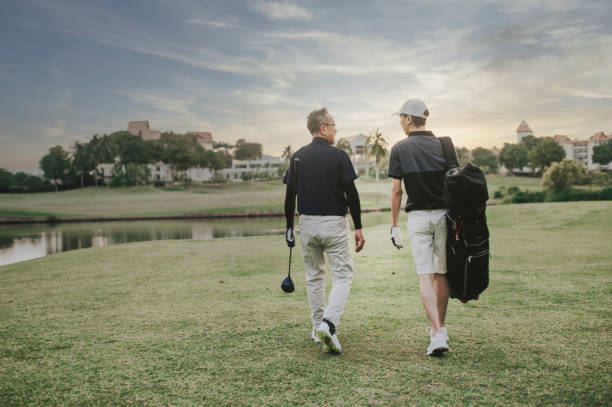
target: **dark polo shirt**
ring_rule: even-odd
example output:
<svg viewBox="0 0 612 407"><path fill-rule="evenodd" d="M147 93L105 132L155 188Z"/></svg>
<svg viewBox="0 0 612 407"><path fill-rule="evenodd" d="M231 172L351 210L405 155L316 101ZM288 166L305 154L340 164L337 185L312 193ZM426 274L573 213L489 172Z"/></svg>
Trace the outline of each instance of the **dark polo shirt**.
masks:
<svg viewBox="0 0 612 407"><path fill-rule="evenodd" d="M403 179L408 198L405 209L407 213L412 210L435 209L445 209L443 192L444 178L446 170L446 164L440 141L429 131L416 131L410 133L408 137L394 145L390 154L388 176L397 179Z"/></svg>
<svg viewBox="0 0 612 407"><path fill-rule="evenodd" d="M308 215L331 215L346 216L348 207L348 203L344 188L347 183L354 181L357 177L347 152L330 145L324 138L314 137L311 143L301 148L292 156L290 167L285 176L283 182L288 185L293 184L294 158L300 158L297 175L298 197L298 213Z"/></svg>

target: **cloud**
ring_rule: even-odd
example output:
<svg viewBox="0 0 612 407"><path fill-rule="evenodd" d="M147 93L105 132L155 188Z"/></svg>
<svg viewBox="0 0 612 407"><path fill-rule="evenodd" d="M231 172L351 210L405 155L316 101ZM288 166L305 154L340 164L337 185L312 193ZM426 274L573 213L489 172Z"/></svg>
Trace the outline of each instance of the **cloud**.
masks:
<svg viewBox="0 0 612 407"><path fill-rule="evenodd" d="M249 4L249 7L254 11L256 11L262 14L267 18L273 20L309 20L313 18L313 15L306 9L297 5L287 2L256 1Z"/></svg>
<svg viewBox="0 0 612 407"><path fill-rule="evenodd" d="M212 27L217 28L242 28L240 25L233 23L222 21L207 20L200 18L191 18L185 21L187 24L196 25L200 25Z"/></svg>
<svg viewBox="0 0 612 407"><path fill-rule="evenodd" d="M116 90L115 93L129 98L135 102L146 104L155 109L170 113L185 113L189 111L189 106L195 102L195 96L169 96L154 92L150 92L134 90L121 90Z"/></svg>
<svg viewBox="0 0 612 407"><path fill-rule="evenodd" d="M183 41L173 41L165 36L161 36L149 26L138 26L117 16L111 15L92 6L80 5L74 8L62 3L49 1L39 4L54 14L61 23L28 21L23 23L24 27L37 30L66 33L87 39L93 42L113 47L169 59L196 67L226 72L247 74L251 72L256 60L249 56L229 55L220 51L215 51L206 45L188 44Z"/></svg>
<svg viewBox="0 0 612 407"><path fill-rule="evenodd" d="M202 118L206 115L201 114L198 110L197 96L193 93L190 94L186 93L169 95L154 91L138 90L128 90L122 89L114 92L130 99L138 104L142 105L142 108L135 109L129 113L135 116L129 120L149 120L153 129L164 131L175 131L179 132L194 131L202 131L209 130L212 126L210 121Z"/></svg>
<svg viewBox="0 0 612 407"><path fill-rule="evenodd" d="M60 119L55 121L51 123L45 124L41 126L41 133L43 138L58 138L66 136L66 130L67 120Z"/></svg>

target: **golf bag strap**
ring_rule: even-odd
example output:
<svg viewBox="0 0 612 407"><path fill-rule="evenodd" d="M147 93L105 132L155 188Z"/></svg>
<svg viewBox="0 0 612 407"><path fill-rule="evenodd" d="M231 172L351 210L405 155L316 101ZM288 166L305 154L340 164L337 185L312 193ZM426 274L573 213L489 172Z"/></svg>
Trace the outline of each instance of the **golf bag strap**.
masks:
<svg viewBox="0 0 612 407"><path fill-rule="evenodd" d="M438 137L439 142L440 141L446 164L446 170L458 167L459 165L458 160L454 146L452 141L450 137Z"/></svg>

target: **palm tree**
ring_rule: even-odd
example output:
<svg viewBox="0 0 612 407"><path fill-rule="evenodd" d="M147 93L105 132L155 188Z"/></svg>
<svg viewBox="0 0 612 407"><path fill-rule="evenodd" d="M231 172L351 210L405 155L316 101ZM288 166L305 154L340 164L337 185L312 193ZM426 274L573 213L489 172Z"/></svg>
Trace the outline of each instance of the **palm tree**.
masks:
<svg viewBox="0 0 612 407"><path fill-rule="evenodd" d="M388 143L378 128L372 131L370 135L368 136L366 146L366 154L368 158L373 157L375 158L376 166L375 165L377 188L377 206L379 202L379 181L380 163L386 155L387 151L387 145Z"/></svg>
<svg viewBox="0 0 612 407"><path fill-rule="evenodd" d="M287 145L283 151L282 156L285 160L285 162L288 162L290 159L293 153L292 149L290 145Z"/></svg>
<svg viewBox="0 0 612 407"><path fill-rule="evenodd" d="M352 150L350 142L345 138L340 138L336 143L337 148L341 149L347 152L347 154L351 155L352 154Z"/></svg>

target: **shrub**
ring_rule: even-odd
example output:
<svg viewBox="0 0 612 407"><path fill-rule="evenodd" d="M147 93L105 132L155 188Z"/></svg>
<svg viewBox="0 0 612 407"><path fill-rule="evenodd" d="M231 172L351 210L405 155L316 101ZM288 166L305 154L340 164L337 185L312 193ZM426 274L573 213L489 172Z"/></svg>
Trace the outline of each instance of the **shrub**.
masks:
<svg viewBox="0 0 612 407"><path fill-rule="evenodd" d="M558 163L553 163L545 172L542 179L542 185L549 191L557 192L568 189L571 185L578 185L582 182L586 175L586 168L573 159L565 159Z"/></svg>
<svg viewBox="0 0 612 407"><path fill-rule="evenodd" d="M508 199L510 203L525 203L544 202L548 194L544 191L535 192L523 191L518 191Z"/></svg>
<svg viewBox="0 0 612 407"><path fill-rule="evenodd" d="M511 186L513 187L509 187L507 190L508 195L512 195L520 191L520 188L516 186Z"/></svg>
<svg viewBox="0 0 612 407"><path fill-rule="evenodd" d="M547 200L549 202L580 201L586 201L605 200L604 195L604 190L590 190L572 189L562 190L563 191L552 192L548 195Z"/></svg>
<svg viewBox="0 0 612 407"><path fill-rule="evenodd" d="M594 171L589 171L586 175L583 181L583 185L589 185L608 186L612 186L612 174L596 170Z"/></svg>

